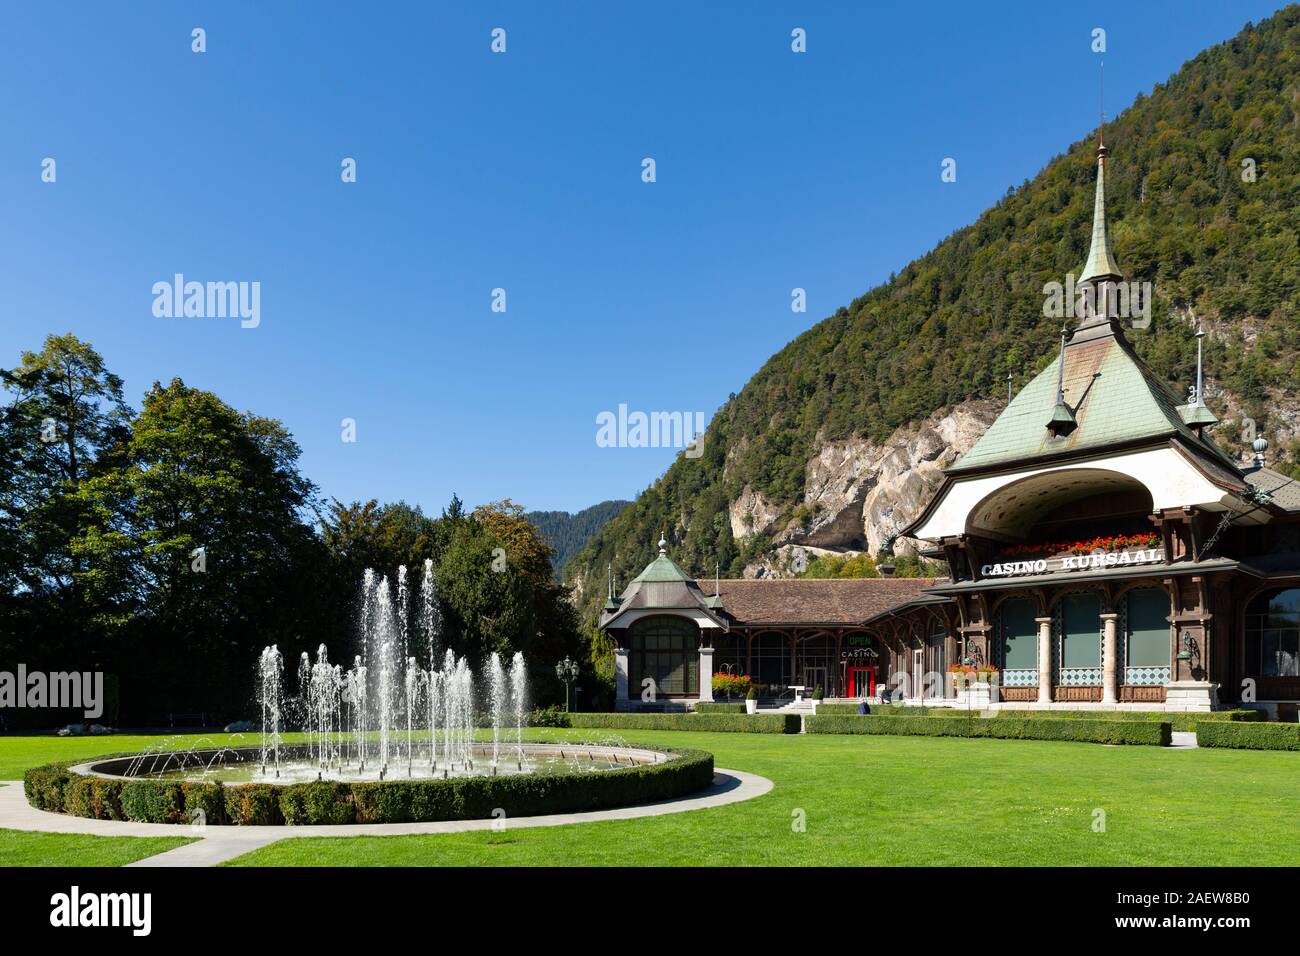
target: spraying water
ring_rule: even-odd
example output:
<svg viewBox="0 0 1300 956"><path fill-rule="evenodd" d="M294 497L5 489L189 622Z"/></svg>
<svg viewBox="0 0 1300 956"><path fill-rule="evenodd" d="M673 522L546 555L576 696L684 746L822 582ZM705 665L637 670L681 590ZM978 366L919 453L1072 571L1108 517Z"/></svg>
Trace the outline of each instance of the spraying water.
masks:
<svg viewBox="0 0 1300 956"><path fill-rule="evenodd" d="M492 768L496 768L499 761L500 744L502 717L507 701L506 675L499 656L496 652L492 652L489 659L488 674L489 678L488 695L488 703L492 726Z"/></svg>
<svg viewBox="0 0 1300 956"><path fill-rule="evenodd" d="M527 712L527 675L523 654L517 651L512 659L509 677L510 685L510 697L515 734L516 760L518 767L522 769L524 757L523 744L523 732L526 721L524 716Z"/></svg>
<svg viewBox="0 0 1300 956"><path fill-rule="evenodd" d="M280 776L281 767L290 778L324 779L327 774L381 780L403 761L410 776L473 774L477 755L497 773L505 746L506 772L527 772L523 734L527 704L526 670L522 654L514 654L507 665L496 652L487 659L483 685L478 688L469 661L444 646L432 560L424 561L417 608L411 609L406 568L397 569L395 596L388 578L366 569L358 618L360 651L347 669L330 663L326 645L317 647L315 662L304 652L298 662L298 697L286 699L283 688L284 661L276 646L264 648L258 662L258 702L262 716L261 774ZM307 768L283 763L282 736L290 713L306 733ZM485 726L490 720L492 744L474 742L481 703ZM429 668L423 670L418 655L422 646L428 654ZM408 615L415 610L415 632L408 629Z"/></svg>
<svg viewBox="0 0 1300 956"><path fill-rule="evenodd" d="M262 720L261 757L260 762L264 773L270 761L279 773L281 736L283 659L276 644L264 648L259 661L259 698Z"/></svg>

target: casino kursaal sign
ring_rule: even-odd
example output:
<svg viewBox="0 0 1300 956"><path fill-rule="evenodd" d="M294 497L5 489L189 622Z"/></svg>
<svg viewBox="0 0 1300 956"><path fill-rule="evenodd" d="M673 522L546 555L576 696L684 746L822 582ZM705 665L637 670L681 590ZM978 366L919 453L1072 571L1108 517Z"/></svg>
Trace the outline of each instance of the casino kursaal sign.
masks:
<svg viewBox="0 0 1300 956"><path fill-rule="evenodd" d="M1088 571L1157 563L1163 561L1163 554L1159 547L1132 551L1110 551L1096 550L1088 554L1068 555L1056 558L1013 561L986 564L981 567L981 577L1014 577L1068 571Z"/></svg>

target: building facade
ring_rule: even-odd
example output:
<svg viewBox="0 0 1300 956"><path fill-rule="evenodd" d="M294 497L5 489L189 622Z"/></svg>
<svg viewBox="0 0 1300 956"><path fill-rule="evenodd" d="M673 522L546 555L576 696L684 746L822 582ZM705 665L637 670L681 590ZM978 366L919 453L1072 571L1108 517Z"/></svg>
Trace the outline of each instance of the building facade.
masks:
<svg viewBox="0 0 1300 956"><path fill-rule="evenodd" d="M1196 381L1185 400L1140 360L1123 332L1124 277L1112 251L1105 211L1105 145L1098 148L1093 231L1089 256L1078 280L1077 326L1062 333L1059 357L1016 395L978 443L947 472L933 499L901 534L918 542L923 555L947 562L948 579L718 581L709 595L670 560L664 550L619 598L611 597L601 621L618 648L619 706L635 707L647 679L659 688L658 701L709 700L708 677L717 667L748 673L775 698L820 686L831 697L859 697L886 682L904 699L940 703L954 699L945 671L954 663L995 666L994 706L1203 710L1226 705L1260 707L1293 720L1300 694L1300 483L1265 466L1266 441L1255 442L1256 457L1243 466L1220 449L1207 432L1218 420L1204 402L1199 331Z"/></svg>

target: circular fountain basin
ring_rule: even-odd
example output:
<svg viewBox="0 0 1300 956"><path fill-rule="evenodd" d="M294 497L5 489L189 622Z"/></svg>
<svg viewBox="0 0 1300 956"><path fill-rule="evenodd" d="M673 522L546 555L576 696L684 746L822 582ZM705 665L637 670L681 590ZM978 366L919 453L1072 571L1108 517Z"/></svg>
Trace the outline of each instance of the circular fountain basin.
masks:
<svg viewBox="0 0 1300 956"><path fill-rule="evenodd" d="M674 758L670 753L633 747L565 744L524 744L520 755L514 745L499 752L495 761L491 744L474 745L469 763L448 763L439 756L432 760L426 746L382 768L372 754L364 764L356 757L324 762L313 758L305 746L281 747L278 766L272 757L264 763L261 748L216 748L157 752L88 762L71 768L73 773L112 778L167 780L235 785L261 783L286 785L322 781L347 782L377 782L383 780L433 780L489 776L585 774L661 763Z"/></svg>

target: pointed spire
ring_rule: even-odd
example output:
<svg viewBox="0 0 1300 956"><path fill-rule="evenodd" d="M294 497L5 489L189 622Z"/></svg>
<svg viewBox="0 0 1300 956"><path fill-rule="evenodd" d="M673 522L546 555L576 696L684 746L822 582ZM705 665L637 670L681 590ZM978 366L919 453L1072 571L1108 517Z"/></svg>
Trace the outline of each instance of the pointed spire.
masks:
<svg viewBox="0 0 1300 956"><path fill-rule="evenodd" d="M1205 334L1203 327L1199 325L1196 333L1197 343L1197 376L1193 399L1180 409L1184 420L1199 436L1204 428L1217 423L1218 419L1206 406L1204 398L1203 341Z"/></svg>
<svg viewBox="0 0 1300 956"><path fill-rule="evenodd" d="M1078 425L1074 415L1065 400L1063 382L1066 346L1068 331L1064 326L1061 331L1060 350L1058 365L1058 377L1055 408L1046 426L1055 436L1066 435Z"/></svg>
<svg viewBox="0 0 1300 956"><path fill-rule="evenodd" d="M715 598L720 596L720 591L719 587L720 579L720 561L715 564Z"/></svg>
<svg viewBox="0 0 1300 956"><path fill-rule="evenodd" d="M666 547L667 543L665 535L662 533L658 543L659 553L660 556L667 556Z"/></svg>
<svg viewBox="0 0 1300 956"><path fill-rule="evenodd" d="M1089 255L1077 282L1082 283L1105 279L1122 279L1122 274L1114 257L1109 238L1105 207L1105 161L1108 151L1104 143L1104 129L1105 117L1103 104L1099 129L1099 144L1097 150L1097 177L1095 189L1093 230Z"/></svg>

